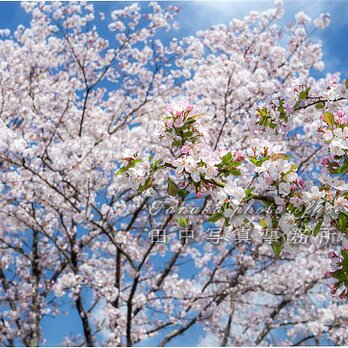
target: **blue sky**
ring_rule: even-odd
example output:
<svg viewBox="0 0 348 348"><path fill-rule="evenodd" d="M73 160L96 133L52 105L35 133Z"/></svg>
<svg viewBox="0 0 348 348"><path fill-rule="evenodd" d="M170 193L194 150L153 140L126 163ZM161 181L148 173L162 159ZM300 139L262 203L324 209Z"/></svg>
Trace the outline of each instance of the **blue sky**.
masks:
<svg viewBox="0 0 348 348"><path fill-rule="evenodd" d="M285 0L285 9L286 15L284 19L285 25L300 10L304 11L314 18L322 12L329 12L331 15L331 26L324 31L316 33L315 38L319 38L324 43L324 60L326 63L326 71L332 72L339 71L347 75L348 71L348 61L346 56L348 52L348 41L346 35L348 31L348 1L342 0L305 0L301 1L295 0ZM232 1L200 1L162 1L162 3L175 4L181 6L181 12L178 17L181 28L172 34L178 37L194 34L198 30L206 28L212 24L223 23L227 23L232 18L240 18L249 13L250 10L260 10L272 7L273 1L263 0L256 0L250 1L246 0ZM0 3L0 28L9 28L13 29L19 24L26 24L29 20L29 16L24 13L20 6L20 2L11 2L5 1ZM126 2L104 1L94 1L97 11L103 11L107 14L117 7L123 6Z"/></svg>
<svg viewBox="0 0 348 348"><path fill-rule="evenodd" d="M316 40L320 39L323 43L324 59L326 65L324 73L329 72L341 71L344 77L348 77L348 42L347 38L348 28L348 1L336 1L332 0L320 1L305 0L301 1L295 1L287 0L285 4L285 13L284 24L291 20L298 11L302 10L315 18L322 12L329 12L331 16L331 24L329 28L321 32L317 32L314 38ZM217 1L212 0L208 1L169 1L165 3L178 5L182 8L177 20L180 24L180 29L167 35L165 39L169 39L172 36L181 37L194 34L198 30L204 29L213 24L226 23L233 18L240 18L248 14L250 10L262 10L272 7L273 1ZM67 308L69 316L56 319L47 318L44 322L44 330L47 341L46 346L60 345L62 336L67 335L71 332L81 331L81 326L76 314ZM20 24L28 25L30 18L21 8L19 2L0 2L0 29L8 28L13 30ZM205 336L199 328L194 327L190 334L176 341L176 345L205 345L214 344L214 338L210 336ZM123 6L126 2L108 2L100 1L94 3L97 11L103 11L106 15L114 9Z"/></svg>

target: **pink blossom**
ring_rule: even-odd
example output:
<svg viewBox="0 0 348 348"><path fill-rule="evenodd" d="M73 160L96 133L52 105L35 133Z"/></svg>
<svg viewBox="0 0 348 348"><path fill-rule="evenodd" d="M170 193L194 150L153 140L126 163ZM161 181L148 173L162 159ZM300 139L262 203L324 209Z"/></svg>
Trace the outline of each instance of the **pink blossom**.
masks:
<svg viewBox="0 0 348 348"><path fill-rule="evenodd" d="M328 13L322 13L318 18L314 20L314 24L318 29L322 30L329 26L330 22L330 14Z"/></svg>
<svg viewBox="0 0 348 348"><path fill-rule="evenodd" d="M325 166L329 163L330 159L328 158L324 158L321 162L322 165Z"/></svg>
<svg viewBox="0 0 348 348"><path fill-rule="evenodd" d="M239 150L238 149L234 155L234 160L238 162L241 162L245 160L245 155L244 151Z"/></svg>
<svg viewBox="0 0 348 348"><path fill-rule="evenodd" d="M289 251L290 258L269 263L269 250L246 243L240 249L224 243L210 249L201 232L196 242L184 245L174 232L175 214L149 215L148 193L170 200L164 205L186 205L192 197L203 198L208 187L207 197L225 218L217 222L217 226L240 224L248 228L258 213L248 216L224 215L233 205L264 204L271 198L275 214L283 215L280 222L283 232L289 233L288 225L296 227L301 218L285 212L288 202L306 207L308 203L324 198L328 192L319 187L304 200L300 194L290 192L290 186L298 177L293 166L306 160L306 176L309 188L318 182L330 188L331 202L337 202L337 188L316 169L317 129L320 123L312 107L295 113L293 108L306 82L314 95L321 93L323 82L314 78L299 80L293 75L298 70L305 78L321 61L321 46L307 38L303 25L308 19L301 13L288 32L285 43L280 35L282 29L269 24L271 18L278 18L281 11L280 1L276 1L276 10L255 13L241 20L232 20L228 26L215 26L186 38L162 41L160 28L172 30L174 13L154 2L140 10L140 5L132 4L111 14L113 22L109 29L123 31L116 35L116 42L108 40L98 21L85 30L86 21L93 21L93 14L86 19L84 3L56 3L39 4L24 2L23 7L34 16L28 26L21 25L9 38L1 38L1 97L4 102L0 130L1 172L0 229L1 267L12 272L2 272L1 317L0 343L37 346L41 343L41 318L65 310L50 292L66 296L66 305L73 305L85 325L93 324L90 336L77 333L78 341L63 346L90 346L104 344L110 346L133 346L151 337L164 342L193 319L217 336L226 330L226 317L229 313L231 296L226 296L226 281L233 286L233 300L236 304L231 330L240 323L240 329L225 342L229 346L255 346L263 328L258 324L265 321L276 331L280 320L269 315L285 299L288 304L281 321L291 320L293 333L287 338L274 336L274 345L290 344L304 330L326 335L333 342L347 326L339 315L345 307L331 306L329 297L325 297L325 315L311 303L311 293L323 295L321 285L327 259L322 257L327 248L323 245L299 246L295 252ZM284 111L292 116L274 129L254 127L253 106L268 95L279 105L279 97L284 98ZM181 127L185 124L194 135L181 137L176 129L168 129L159 139L156 128L163 115L161 98L187 94L197 102L208 117L200 119L187 118L193 107L187 100L175 100L165 107L172 119L166 121L166 127ZM246 159L242 150L256 158L267 157L260 166L249 163L237 177L220 165L219 154L230 151L238 162ZM170 245L153 245L146 231L166 227ZM138 156L125 153L123 171L114 177L120 154L133 146L137 146ZM193 230L204 230L206 214L198 214L189 219ZM288 132L299 125L303 126L304 134L290 138ZM294 152L293 159L280 161L271 155ZM189 197L178 199L176 185L187 190ZM297 311L298 303L302 303L310 328L303 324L303 312ZM336 80L330 86L328 97L336 99ZM277 108L269 108L269 117L279 122ZM246 196L246 188L251 188L255 198L266 197L260 202ZM260 311L252 298L267 304L266 311ZM68 37L55 31L55 17ZM186 277L187 267L194 267L195 278ZM332 333L327 329L329 320L338 322ZM185 149L185 140L195 137L195 144ZM274 183L280 184L284 198L278 197ZM312 287L309 292L305 291L309 270ZM175 171L177 185L166 180ZM92 295L82 300L82 288ZM337 221L337 216L328 216L328 224ZM17 122L15 115L23 115L25 122ZM273 216L267 216L267 226L271 228ZM86 94L85 85L93 87L93 91ZM169 324L162 334L161 322ZM324 106L329 109L337 107L330 102ZM97 332L107 332L100 341ZM297 93L287 87L298 85ZM267 345L268 336L258 344ZM32 242L37 231L38 245ZM286 59L295 50L294 59ZM284 83L278 76L288 76ZM339 123L346 116L339 113ZM64 267L75 262L78 267ZM83 310L75 307L79 301ZM158 71L152 65L158 62ZM248 335L239 334L247 329Z"/></svg>
<svg viewBox="0 0 348 348"><path fill-rule="evenodd" d="M171 104L167 104L166 106L166 110L170 113L174 112L173 111L173 108Z"/></svg>
<svg viewBox="0 0 348 348"><path fill-rule="evenodd" d="M327 141L327 142L332 140L333 136L333 134L331 130L327 130L327 132L326 130L323 136L324 140Z"/></svg>
<svg viewBox="0 0 348 348"><path fill-rule="evenodd" d="M332 272L328 271L325 273L325 278L330 278L332 274Z"/></svg>
<svg viewBox="0 0 348 348"><path fill-rule="evenodd" d="M271 176L267 174L265 176L265 181L268 185L272 185L273 184L273 180Z"/></svg>
<svg viewBox="0 0 348 348"><path fill-rule="evenodd" d="M340 125L342 125L346 124L348 119L346 118L348 117L345 116L341 117L337 119L337 123Z"/></svg>
<svg viewBox="0 0 348 348"><path fill-rule="evenodd" d="M168 128L172 128L172 127L174 123L173 119L170 119L165 122L165 126Z"/></svg>
<svg viewBox="0 0 348 348"><path fill-rule="evenodd" d="M336 114L337 117L335 117L336 122L340 125L343 125L347 123L347 118L346 114L344 110L338 110Z"/></svg>
<svg viewBox="0 0 348 348"><path fill-rule="evenodd" d="M185 155L189 154L190 150L190 149L189 145L184 144L186 145L182 146L181 150L181 154L185 154Z"/></svg>
<svg viewBox="0 0 348 348"><path fill-rule="evenodd" d="M335 121L340 125L343 125L347 123L347 118L346 114L344 110L338 110L336 113Z"/></svg>
<svg viewBox="0 0 348 348"><path fill-rule="evenodd" d="M295 184L299 186L299 187L303 186L304 182L302 179L296 179L295 182Z"/></svg>
<svg viewBox="0 0 348 348"><path fill-rule="evenodd" d="M178 128L182 127L184 124L184 120L180 117L176 119L174 123L174 126Z"/></svg>

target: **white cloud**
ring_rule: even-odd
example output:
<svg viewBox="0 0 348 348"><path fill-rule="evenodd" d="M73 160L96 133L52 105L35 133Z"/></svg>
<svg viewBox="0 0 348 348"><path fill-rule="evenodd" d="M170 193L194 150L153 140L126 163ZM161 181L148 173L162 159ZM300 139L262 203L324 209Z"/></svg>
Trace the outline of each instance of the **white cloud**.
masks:
<svg viewBox="0 0 348 348"><path fill-rule="evenodd" d="M220 343L217 337L211 333L209 332L203 336L197 344L197 347L219 347L220 345Z"/></svg>
<svg viewBox="0 0 348 348"><path fill-rule="evenodd" d="M202 1L197 0L193 1L184 1L176 3L183 9L178 19L183 30L194 30L205 29L214 24L227 23L234 18L241 18L249 14L250 11L254 10L261 11L272 7L274 1L239 1L241 0L233 1Z"/></svg>

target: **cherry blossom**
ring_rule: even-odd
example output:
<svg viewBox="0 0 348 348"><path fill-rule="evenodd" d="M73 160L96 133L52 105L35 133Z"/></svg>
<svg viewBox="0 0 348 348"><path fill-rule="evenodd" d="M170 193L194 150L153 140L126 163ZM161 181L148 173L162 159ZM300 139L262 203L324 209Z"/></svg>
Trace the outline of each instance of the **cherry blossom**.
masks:
<svg viewBox="0 0 348 348"><path fill-rule="evenodd" d="M58 315L77 318L80 329L66 337L55 337L63 346L94 346L175 345L177 339L197 328L211 333L221 345L301 345L315 337L319 343L346 344L347 302L330 295L328 285L339 294L346 294L346 245L325 243L325 231L331 227L343 239L347 229L347 81L337 73L316 80L310 71L323 68L322 45L307 35L316 28L322 29L330 23L327 13L313 21L301 12L286 28L282 28L283 4L277 0L273 9L261 12L254 11L244 18L208 28L188 37L165 39L176 35L178 7L168 4L126 4L110 13L98 13L96 4L80 2L25 2L21 5L31 18L29 25L20 25L12 32L6 29L1 31L0 94L0 190L0 284L0 343L4 346L37 346L46 344L46 324L56 328ZM332 268L326 252L335 248ZM278 232L274 240L268 240L271 230ZM195 231L193 240L186 235L190 230Z"/></svg>

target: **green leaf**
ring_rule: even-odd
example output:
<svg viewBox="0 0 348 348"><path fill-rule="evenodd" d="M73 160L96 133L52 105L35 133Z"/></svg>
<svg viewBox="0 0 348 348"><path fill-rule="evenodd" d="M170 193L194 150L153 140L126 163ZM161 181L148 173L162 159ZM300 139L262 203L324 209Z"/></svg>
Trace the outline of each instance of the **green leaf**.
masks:
<svg viewBox="0 0 348 348"><path fill-rule="evenodd" d="M138 188L138 192L142 193L143 192L149 188L151 187L152 183L153 182L151 177L147 178L147 179L144 184L139 186Z"/></svg>
<svg viewBox="0 0 348 348"><path fill-rule="evenodd" d="M316 104L315 107L317 110L321 110L322 109L326 106L325 105L323 102L320 102Z"/></svg>
<svg viewBox="0 0 348 348"><path fill-rule="evenodd" d="M178 194L179 190L176 184L168 177L168 185L167 190L168 194L174 197L175 196Z"/></svg>
<svg viewBox="0 0 348 348"><path fill-rule="evenodd" d="M185 139L185 140L191 137L192 137L193 133L190 131L188 131L183 134L183 139Z"/></svg>
<svg viewBox="0 0 348 348"><path fill-rule="evenodd" d="M156 160L153 164L152 162L151 167L155 170L159 167L162 161L162 159L160 159Z"/></svg>
<svg viewBox="0 0 348 348"><path fill-rule="evenodd" d="M324 120L331 128L334 124L334 116L333 114L329 112L325 112L324 115Z"/></svg>
<svg viewBox="0 0 348 348"><path fill-rule="evenodd" d="M262 228L266 228L267 226L267 224L265 220L263 218L260 222L260 224Z"/></svg>
<svg viewBox="0 0 348 348"><path fill-rule="evenodd" d="M342 248L341 253L342 257L346 259L348 259L348 250L343 250Z"/></svg>
<svg viewBox="0 0 348 348"><path fill-rule="evenodd" d="M342 232L346 233L347 231L347 218L345 214L341 213L339 213L338 218L338 229Z"/></svg>
<svg viewBox="0 0 348 348"><path fill-rule="evenodd" d="M181 146L182 142L181 144L181 140L177 139L174 139L172 142L172 146Z"/></svg>
<svg viewBox="0 0 348 348"><path fill-rule="evenodd" d="M121 175L122 174L127 171L128 171L129 167L127 166L125 167L121 167L115 174L115 176Z"/></svg>
<svg viewBox="0 0 348 348"><path fill-rule="evenodd" d="M280 160L281 159L286 160L292 157L283 153L275 153L271 155L271 159L272 163L274 161Z"/></svg>
<svg viewBox="0 0 348 348"><path fill-rule="evenodd" d="M345 82L346 89L348 89L348 78Z"/></svg>
<svg viewBox="0 0 348 348"><path fill-rule="evenodd" d="M313 234L315 238L318 234L322 225L323 221L323 219L320 219L314 228L313 233Z"/></svg>
<svg viewBox="0 0 348 348"><path fill-rule="evenodd" d="M301 101L307 98L308 97L308 93L306 91L308 90L304 91L301 91L299 95L299 97Z"/></svg>
<svg viewBox="0 0 348 348"><path fill-rule="evenodd" d="M270 157L271 156L265 156L260 159L259 160L253 157L249 156L249 160L255 165L259 167L261 166L263 162L267 161Z"/></svg>
<svg viewBox="0 0 348 348"><path fill-rule="evenodd" d="M223 156L222 159L222 163L225 164L229 163L232 159L232 154L233 153L229 152Z"/></svg>
<svg viewBox="0 0 348 348"><path fill-rule="evenodd" d="M189 117L191 118L195 118L200 117L205 115L202 113L200 114L196 114Z"/></svg>
<svg viewBox="0 0 348 348"><path fill-rule="evenodd" d="M254 197L254 194L252 193L254 189L254 187L252 187L248 189L245 189L245 194L248 200L249 199L250 199Z"/></svg>
<svg viewBox="0 0 348 348"><path fill-rule="evenodd" d="M241 174L240 170L236 169L233 169L229 171L229 174L232 175L236 176L240 176Z"/></svg>
<svg viewBox="0 0 348 348"><path fill-rule="evenodd" d="M187 190L183 189L179 190L178 194L184 199L185 199L188 194Z"/></svg>
<svg viewBox="0 0 348 348"><path fill-rule="evenodd" d="M266 107L262 108L263 109L259 108L258 111L258 112L261 117L265 117L267 120L268 116L268 111Z"/></svg>
<svg viewBox="0 0 348 348"><path fill-rule="evenodd" d="M142 160L140 159L134 159L136 160L132 160L129 165L130 169L131 168L135 167L136 164L142 162Z"/></svg>
<svg viewBox="0 0 348 348"><path fill-rule="evenodd" d="M279 258L284 246L284 241L283 237L277 242L273 241L271 245L272 245L272 248L274 252L276 258Z"/></svg>
<svg viewBox="0 0 348 348"><path fill-rule="evenodd" d="M216 214L212 214L208 220L210 222L214 222L212 223L216 222L221 219L225 217L224 216L222 213L214 213Z"/></svg>
<svg viewBox="0 0 348 348"><path fill-rule="evenodd" d="M187 227L189 223L189 221L188 217L178 217L177 216L176 221L181 227Z"/></svg>
<svg viewBox="0 0 348 348"><path fill-rule="evenodd" d="M257 165L258 161L256 158L250 156L249 159L251 162L252 163L255 165Z"/></svg>
<svg viewBox="0 0 348 348"><path fill-rule="evenodd" d="M303 100L307 99L311 88L310 87L305 90L300 92L299 94L299 98L297 102L295 103L294 107L295 111L301 104Z"/></svg>
<svg viewBox="0 0 348 348"><path fill-rule="evenodd" d="M340 281L341 282L345 282L347 278L346 274L345 273L345 272L340 269L332 273L332 278L334 278Z"/></svg>
<svg viewBox="0 0 348 348"><path fill-rule="evenodd" d="M336 168L337 169L331 168L330 169L332 170L330 170L332 174L340 174L347 173L348 171L348 163L344 163L343 165Z"/></svg>
<svg viewBox="0 0 348 348"><path fill-rule="evenodd" d="M240 162L232 161L234 162L230 162L229 165L231 167L237 167L241 165L241 162Z"/></svg>
<svg viewBox="0 0 348 348"><path fill-rule="evenodd" d="M197 121L195 119L191 117L192 118L188 118L185 124L186 127L188 127Z"/></svg>

